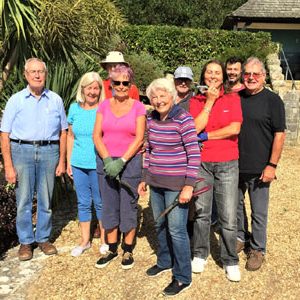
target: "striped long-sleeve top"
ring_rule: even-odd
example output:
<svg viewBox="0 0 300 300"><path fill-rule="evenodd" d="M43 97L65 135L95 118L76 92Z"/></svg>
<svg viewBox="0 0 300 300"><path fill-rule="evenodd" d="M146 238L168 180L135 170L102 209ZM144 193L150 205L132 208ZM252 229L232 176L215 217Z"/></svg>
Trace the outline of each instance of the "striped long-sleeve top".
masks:
<svg viewBox="0 0 300 300"><path fill-rule="evenodd" d="M182 189L186 184L194 187L201 161L200 156L200 150L195 128L194 121L190 114L180 107L175 104L172 108L166 120L160 121L158 112L154 111L147 117L147 134L146 153L144 163L143 181L152 186L165 188L176 191Z"/></svg>

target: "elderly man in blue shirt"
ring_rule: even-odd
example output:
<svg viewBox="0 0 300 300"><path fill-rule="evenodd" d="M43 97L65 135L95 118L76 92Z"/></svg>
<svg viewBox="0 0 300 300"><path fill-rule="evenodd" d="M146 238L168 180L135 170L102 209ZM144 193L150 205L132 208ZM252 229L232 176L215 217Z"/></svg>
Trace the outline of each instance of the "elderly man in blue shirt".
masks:
<svg viewBox="0 0 300 300"><path fill-rule="evenodd" d="M1 144L6 180L11 184L16 184L17 217L16 224L20 246L18 254L21 261L30 260L33 255L33 245L36 241L40 249L47 255L57 254L57 250L49 241L52 225L52 219L51 200L53 192L55 174L59 176L65 172L66 142L66 130L68 126L62 99L55 93L45 88L45 83L47 75L47 69L45 63L37 58L31 58L26 61L24 74L28 84L26 88L15 94L9 99L6 105L1 124ZM37 196L37 219L35 233L32 222L32 206L33 198L35 191Z"/></svg>

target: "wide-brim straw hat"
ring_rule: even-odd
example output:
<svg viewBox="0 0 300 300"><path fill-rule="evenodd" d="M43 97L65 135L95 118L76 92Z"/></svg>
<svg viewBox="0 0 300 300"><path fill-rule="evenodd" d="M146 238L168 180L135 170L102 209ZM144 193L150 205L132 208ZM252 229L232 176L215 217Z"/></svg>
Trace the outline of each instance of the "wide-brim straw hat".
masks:
<svg viewBox="0 0 300 300"><path fill-rule="evenodd" d="M106 64L114 63L119 63L123 64L127 66L129 66L129 65L124 59L124 57L122 53L118 51L112 51L110 52L109 52L105 59L101 61L101 66L105 68Z"/></svg>

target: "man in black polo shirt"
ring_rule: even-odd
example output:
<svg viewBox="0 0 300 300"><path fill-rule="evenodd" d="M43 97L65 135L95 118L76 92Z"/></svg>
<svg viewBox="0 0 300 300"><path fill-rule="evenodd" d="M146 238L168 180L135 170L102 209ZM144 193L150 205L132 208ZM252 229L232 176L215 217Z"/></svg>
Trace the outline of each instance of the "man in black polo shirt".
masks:
<svg viewBox="0 0 300 300"><path fill-rule="evenodd" d="M245 242L250 241L250 249L247 260L246 267L247 270L254 271L260 268L263 262L266 251L267 221L268 214L269 188L271 182L276 178L275 171L280 158L285 138L285 112L283 102L279 96L264 87L266 75L266 71L262 62L258 58L252 57L245 62L243 70L243 75L245 90L240 92L243 115L243 121L239 138L239 149L240 153L239 166L240 172L239 185L240 201L238 209L238 232L237 251L239 252L245 248ZM248 222L244 208L244 195L247 189L250 197L251 207L251 219L252 234L248 234Z"/></svg>

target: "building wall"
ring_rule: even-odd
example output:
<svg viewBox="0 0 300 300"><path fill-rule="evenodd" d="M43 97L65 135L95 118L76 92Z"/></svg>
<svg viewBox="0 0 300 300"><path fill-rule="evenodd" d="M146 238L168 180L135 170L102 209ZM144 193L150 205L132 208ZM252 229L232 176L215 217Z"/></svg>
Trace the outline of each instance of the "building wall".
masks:
<svg viewBox="0 0 300 300"><path fill-rule="evenodd" d="M297 85L297 89L293 88L290 81L285 81L282 73L282 69L280 65L280 61L279 57L277 53L267 56L267 66L269 71L270 79L273 91L279 94L284 102L286 114L287 135L286 140L286 144L293 145L300 145L300 92L299 85Z"/></svg>
<svg viewBox="0 0 300 300"><path fill-rule="evenodd" d="M272 40L275 42L280 43L284 51L286 57L294 79L296 80L300 80L300 30L296 30L270 29L263 29L263 31L271 32ZM286 66L281 53L281 57L283 72L285 75ZM258 30L250 29L247 28L247 30L254 32L260 31ZM289 76L288 79L292 79Z"/></svg>

